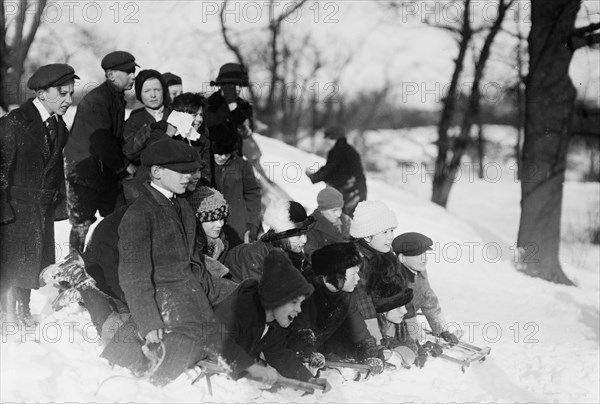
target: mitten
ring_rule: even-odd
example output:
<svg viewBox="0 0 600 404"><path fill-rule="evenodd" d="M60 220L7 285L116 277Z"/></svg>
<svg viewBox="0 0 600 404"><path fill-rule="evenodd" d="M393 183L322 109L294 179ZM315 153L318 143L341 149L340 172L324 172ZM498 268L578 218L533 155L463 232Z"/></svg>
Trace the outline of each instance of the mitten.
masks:
<svg viewBox="0 0 600 404"><path fill-rule="evenodd" d="M431 356L436 357L442 354L443 352L443 348L438 344L431 341L427 341L423 346L424 349L428 351L431 355Z"/></svg>
<svg viewBox="0 0 600 404"><path fill-rule="evenodd" d="M422 346L418 345L417 356L416 360L415 361L415 365L420 368L424 368L423 367L427 360L428 354L427 352Z"/></svg>
<svg viewBox="0 0 600 404"><path fill-rule="evenodd" d="M459 343L459 338L455 335L448 331L443 331L440 335L443 339L451 345L455 345Z"/></svg>
<svg viewBox="0 0 600 404"><path fill-rule="evenodd" d="M307 363L310 367L320 369L324 367L325 365L326 360L323 354L322 354L318 352L312 352L308 358L308 359Z"/></svg>
<svg viewBox="0 0 600 404"><path fill-rule="evenodd" d="M224 84L221 88L223 95L224 98L227 104L229 104L237 102L237 95L236 86L233 84Z"/></svg>
<svg viewBox="0 0 600 404"><path fill-rule="evenodd" d="M371 357L364 359L363 364L368 365L371 369L371 373L375 375L381 374L383 372L384 368L384 363L381 358L372 357Z"/></svg>

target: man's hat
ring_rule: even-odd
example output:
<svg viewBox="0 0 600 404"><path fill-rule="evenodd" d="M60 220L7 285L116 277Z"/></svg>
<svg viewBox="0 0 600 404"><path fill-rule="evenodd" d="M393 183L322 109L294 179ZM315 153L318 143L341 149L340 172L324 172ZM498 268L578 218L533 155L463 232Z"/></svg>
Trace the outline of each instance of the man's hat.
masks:
<svg viewBox="0 0 600 404"><path fill-rule="evenodd" d="M115 51L108 54L103 58L101 62L101 66L103 70L117 70L127 72L134 70L136 66L139 67L135 62L135 57L131 54L127 52L123 51Z"/></svg>
<svg viewBox="0 0 600 404"><path fill-rule="evenodd" d="M182 85L182 78L170 72L167 72L162 75L163 78L167 85L167 86L176 85Z"/></svg>
<svg viewBox="0 0 600 404"><path fill-rule="evenodd" d="M55 64L50 64L40 67L30 78L27 83L29 88L33 90L47 89L47 88L59 86L65 83L79 79L74 70L70 65L66 64L57 63Z"/></svg>
<svg viewBox="0 0 600 404"><path fill-rule="evenodd" d="M346 133L346 129L342 126L338 125L334 125L329 127L325 130L324 135L326 138L335 139L339 139L345 137Z"/></svg>
<svg viewBox="0 0 600 404"><path fill-rule="evenodd" d="M248 74L246 68L240 64L234 63L227 63L220 67L219 73L215 81L210 84L220 86L226 84L232 84L242 86L248 86L249 84Z"/></svg>
<svg viewBox="0 0 600 404"><path fill-rule="evenodd" d="M418 256L429 250L432 250L433 241L428 237L420 233L414 232L407 232L396 237L393 241L392 245L393 251L397 254L401 253L406 256Z"/></svg>
<svg viewBox="0 0 600 404"><path fill-rule="evenodd" d="M194 148L183 142L169 138L167 139L161 139L150 144L141 154L141 163L146 166L150 167L155 165L164 167L177 172L184 173L192 172L201 168L200 158L198 153Z"/></svg>

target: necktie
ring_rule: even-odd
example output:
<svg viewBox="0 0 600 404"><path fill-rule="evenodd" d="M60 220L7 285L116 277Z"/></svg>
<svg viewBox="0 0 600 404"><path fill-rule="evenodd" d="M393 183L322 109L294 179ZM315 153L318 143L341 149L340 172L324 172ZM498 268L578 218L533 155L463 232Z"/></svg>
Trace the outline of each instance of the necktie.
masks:
<svg viewBox="0 0 600 404"><path fill-rule="evenodd" d="M46 121L46 125L47 129L46 134L46 141L48 145L51 154L53 152L57 135L58 124L56 116L50 116Z"/></svg>
<svg viewBox="0 0 600 404"><path fill-rule="evenodd" d="M181 221L182 216L181 215L181 208L179 204L175 195L174 195L168 199L170 200L170 201L173 205Z"/></svg>

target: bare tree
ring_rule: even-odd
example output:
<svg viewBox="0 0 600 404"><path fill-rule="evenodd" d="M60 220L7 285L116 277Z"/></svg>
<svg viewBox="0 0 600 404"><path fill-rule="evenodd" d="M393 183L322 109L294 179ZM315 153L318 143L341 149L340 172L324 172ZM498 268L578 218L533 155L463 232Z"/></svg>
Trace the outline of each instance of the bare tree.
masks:
<svg viewBox="0 0 600 404"><path fill-rule="evenodd" d="M519 249L520 269L525 273L554 282L573 285L563 271L559 260L560 228L563 188L565 178L566 158L575 109L576 92L568 73L574 47L566 46L575 33L575 21L580 5L580 0L532 0L531 15L532 24L529 39L529 72L526 82L526 123L523 150L521 217L517 244Z"/></svg>
<svg viewBox="0 0 600 404"><path fill-rule="evenodd" d="M20 0L15 10L16 2L11 2L11 7L6 7L4 0L0 0L0 7L2 11L1 18L3 29L0 41L0 106L6 110L10 104L18 104L22 101L21 88L21 81L24 70L24 64L38 29L42 21L42 14L46 4L46 0L34 1ZM7 15L7 11L11 11L11 15Z"/></svg>

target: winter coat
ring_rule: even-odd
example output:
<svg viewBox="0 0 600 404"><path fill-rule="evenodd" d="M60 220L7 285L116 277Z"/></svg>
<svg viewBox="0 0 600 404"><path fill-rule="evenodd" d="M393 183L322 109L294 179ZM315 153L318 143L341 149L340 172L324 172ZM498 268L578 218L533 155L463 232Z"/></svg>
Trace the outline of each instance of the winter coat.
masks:
<svg viewBox="0 0 600 404"><path fill-rule="evenodd" d="M254 130L253 113L253 107L249 102L239 97L236 99L237 108L230 112L228 105L220 91L216 91L207 99L207 105L204 116L204 123L210 132L212 128L222 125L226 125L230 133L233 137L238 139L240 152L241 151L242 139L251 134ZM247 120L249 126L244 125Z"/></svg>
<svg viewBox="0 0 600 404"><path fill-rule="evenodd" d="M277 247L259 240L249 244L240 244L230 249L227 253L223 262L225 266L229 268L233 281L238 283L250 278L258 279L262 278L264 260L270 251L276 250Z"/></svg>
<svg viewBox="0 0 600 404"><path fill-rule="evenodd" d="M119 238L118 229L128 206L121 206L108 216L102 219L94 229L85 250L83 256L87 273L94 278L97 287L104 293L111 297L126 303L125 295L119 283L118 269L119 261L119 253L118 246Z"/></svg>
<svg viewBox="0 0 600 404"><path fill-rule="evenodd" d="M100 192L120 189L119 181L126 176L126 169L129 163L122 150L125 109L125 101L122 92L107 81L86 94L78 106L70 136L64 151L66 163L66 169L67 181L88 187Z"/></svg>
<svg viewBox="0 0 600 404"><path fill-rule="evenodd" d="M131 112L130 116L125 123L123 133L123 153L128 160L137 166L140 166L140 157L143 150L152 140L150 136L151 131L149 129L151 124L157 122L155 118L147 111L144 106ZM170 108L165 107L163 111L163 116L161 121L166 122L171 111Z"/></svg>
<svg viewBox="0 0 600 404"><path fill-rule="evenodd" d="M376 318L378 312L390 310L388 304L393 301L394 296L389 297L386 290L383 294L378 290L373 291L373 287L369 288L367 284L372 279L372 275L390 272L395 272L398 259L393 252L383 253L377 251L371 248L363 239L356 241L357 248L362 258L362 263L359 270L360 280L353 293L356 295L358 308L365 319Z"/></svg>
<svg viewBox="0 0 600 404"><path fill-rule="evenodd" d="M412 272L409 268L400 263L403 276L408 280L408 287L413 288L412 308L408 306L408 312L404 318L410 318L415 316L419 308L425 316L434 334L439 335L444 329L446 322L438 299L435 293L431 287L428 280L428 275L426 271L416 273Z"/></svg>
<svg viewBox="0 0 600 404"><path fill-rule="evenodd" d="M341 221L341 231L336 228L329 220L327 220L319 210L315 210L312 215L315 219L315 226L307 232L307 241L304 247L305 254L309 257L311 256L313 252L327 245L338 242L349 241L350 237L349 233L351 220L348 216L344 214L340 217Z"/></svg>
<svg viewBox="0 0 600 404"><path fill-rule="evenodd" d="M302 364L293 351L287 347L287 338L289 331L279 326L276 321L266 324L265 313L258 294L258 280L250 279L239 285L238 289L223 302L216 307L215 314L225 328L226 339L222 355L226 362L232 367L234 377L238 377L263 354L267 363L285 377L307 381L313 376ZM262 336L266 326L268 326L268 331Z"/></svg>
<svg viewBox="0 0 600 404"><path fill-rule="evenodd" d="M332 149L328 152L326 164L309 177L314 184L322 181L335 188L343 194L345 203L352 199L353 195L358 193L360 201L366 200L367 194L366 179L363 170L361 159L358 153L352 146L348 144L346 138L340 138L336 142ZM356 180L353 185L348 186L348 182L353 176Z"/></svg>
<svg viewBox="0 0 600 404"><path fill-rule="evenodd" d="M314 287L314 293L302 303L302 311L289 328L294 332L288 337L293 349L300 352L306 357L310 350L329 352L329 349L335 349L335 345L339 342L339 338L332 338L336 333L355 349L351 356L362 359L371 355L357 348L361 346L367 346L363 343L371 337L364 320L356 305L355 297L352 293L342 292L333 292L328 289L321 277L310 277L309 281ZM299 337L305 329L313 330L315 337L314 344Z"/></svg>
<svg viewBox="0 0 600 404"><path fill-rule="evenodd" d="M38 276L42 268L55 262L54 221L66 219L63 149L67 141L69 134L62 117L57 116L58 122L56 138L53 147L47 142L47 128L31 99L20 107L0 119L0 278L3 286L16 286L24 288L37 288L39 284Z"/></svg>
<svg viewBox="0 0 600 404"><path fill-rule="evenodd" d="M246 231L250 231L250 237L251 241L256 239L261 219L261 187L256 178L252 165L241 157L234 155L222 166L215 165L214 170L214 176L215 188L222 193L230 208L231 213L227 220L228 229L232 229L235 233L228 232L226 235L232 246L240 244L244 241L244 235Z"/></svg>
<svg viewBox="0 0 600 404"><path fill-rule="evenodd" d="M181 220L175 207L167 198L148 184L145 184L144 192L126 211L119 227L119 280L134 320L138 327L140 335L145 336L150 330L164 329L170 332L176 332L195 340L200 340L204 338L202 329L209 323L214 323L212 306L232 291L235 286L230 281L213 279L204 268L195 241L196 222L190 205L182 198L175 199L181 209Z"/></svg>

